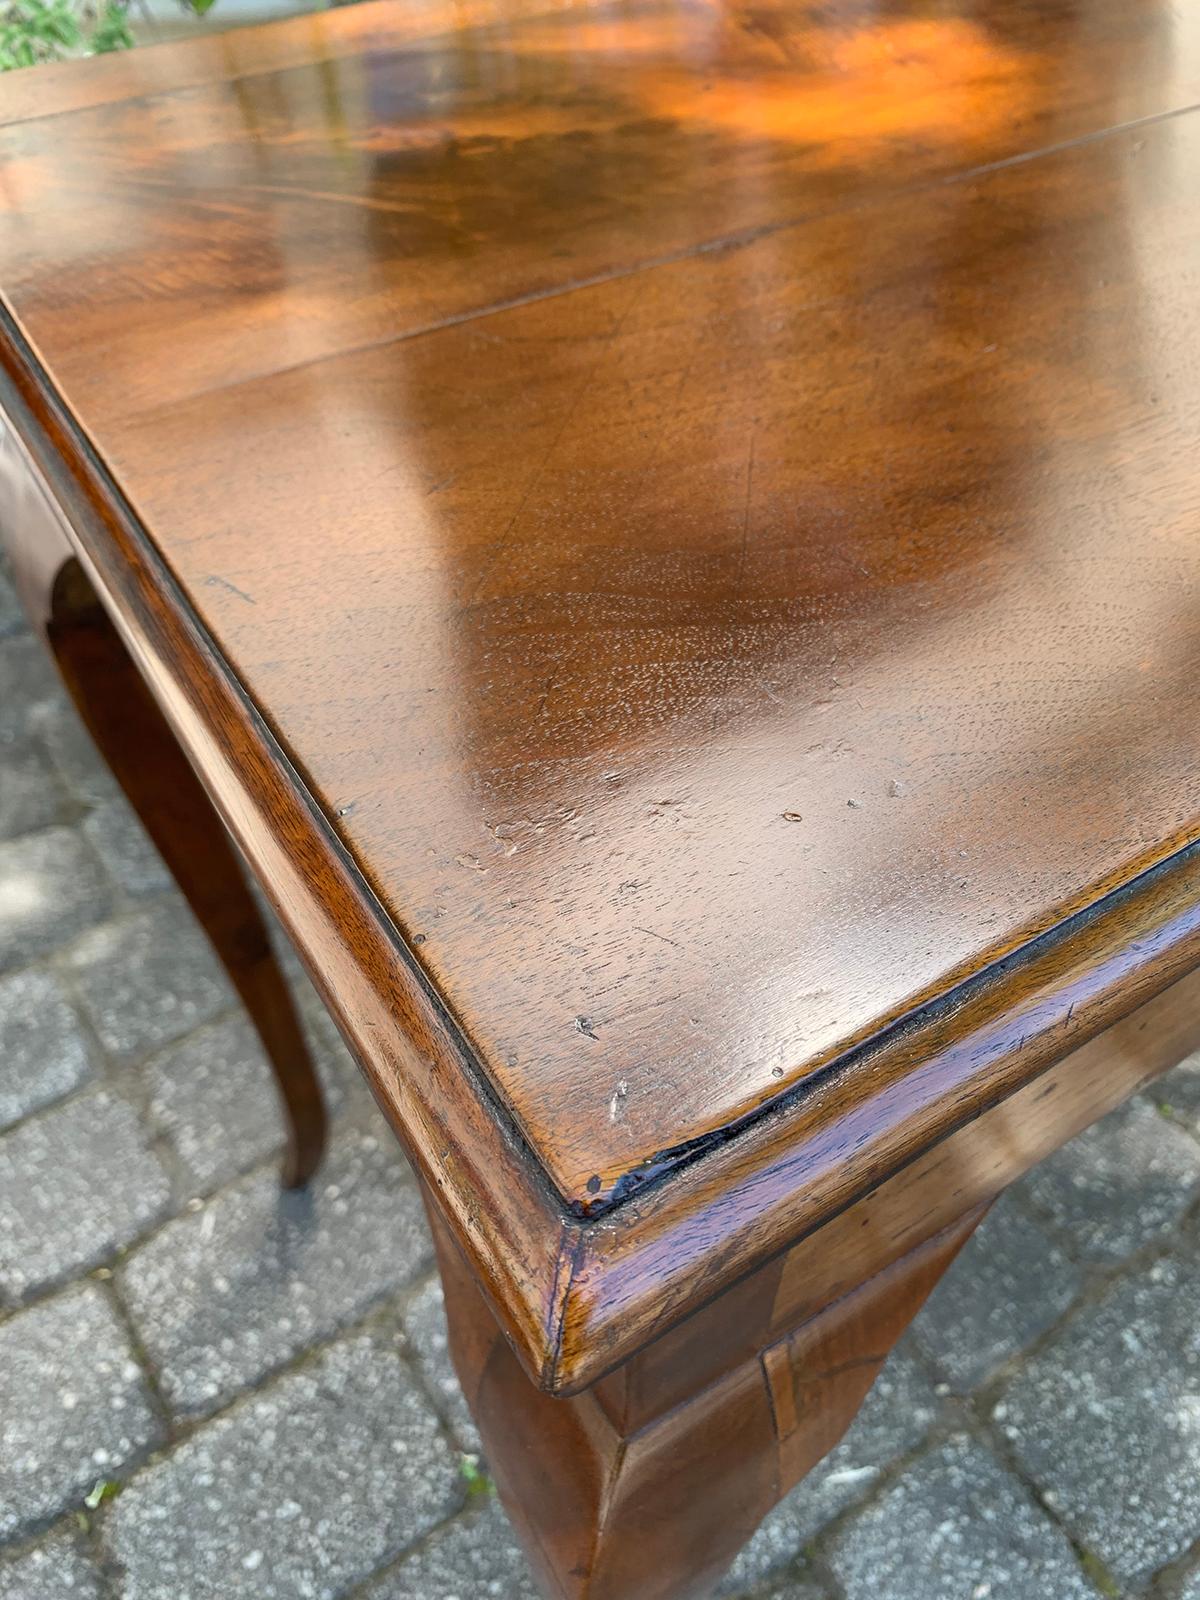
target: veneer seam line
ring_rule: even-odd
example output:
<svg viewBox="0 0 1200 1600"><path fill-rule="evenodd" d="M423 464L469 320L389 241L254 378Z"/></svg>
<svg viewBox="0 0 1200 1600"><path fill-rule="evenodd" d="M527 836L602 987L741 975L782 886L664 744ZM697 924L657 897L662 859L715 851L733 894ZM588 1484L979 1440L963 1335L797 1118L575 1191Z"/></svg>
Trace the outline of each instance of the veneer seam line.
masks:
<svg viewBox="0 0 1200 1600"><path fill-rule="evenodd" d="M358 357L578 292L624 281L657 269L716 254L748 248L765 239L833 217L842 217L1044 159L1200 111L1200 101L1085 132L1063 141L1014 154L958 171L938 174L922 180L775 222L764 223L641 260L446 316L418 326L191 391L171 402L174 409L257 384L264 384L343 359ZM162 414L157 404L121 413L116 420L128 422Z"/></svg>

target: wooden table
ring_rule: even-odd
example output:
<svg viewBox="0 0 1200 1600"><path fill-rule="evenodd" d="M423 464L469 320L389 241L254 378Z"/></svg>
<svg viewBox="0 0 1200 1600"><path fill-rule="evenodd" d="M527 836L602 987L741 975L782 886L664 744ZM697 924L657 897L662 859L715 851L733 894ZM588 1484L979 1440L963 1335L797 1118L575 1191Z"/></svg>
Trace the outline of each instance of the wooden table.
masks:
<svg viewBox="0 0 1200 1600"><path fill-rule="evenodd" d="M302 1182L321 1148L322 1110L286 994L210 798L295 940L424 1183L438 1240L456 1361L503 1498L550 1595L638 1600L704 1593L774 1501L840 1437L896 1337L996 1193L1031 1164L1200 1042L1200 325L1200 26L1169 1L597 4L383 3L5 79L0 89L1 513L23 588L87 720L228 965L273 1057L295 1126L287 1179Z"/></svg>

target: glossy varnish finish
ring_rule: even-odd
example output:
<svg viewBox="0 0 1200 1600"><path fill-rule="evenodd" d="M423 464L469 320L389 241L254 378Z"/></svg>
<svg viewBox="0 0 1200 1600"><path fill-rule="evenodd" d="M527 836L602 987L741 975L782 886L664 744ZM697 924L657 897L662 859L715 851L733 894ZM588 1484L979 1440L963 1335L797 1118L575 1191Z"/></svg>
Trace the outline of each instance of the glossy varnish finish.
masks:
<svg viewBox="0 0 1200 1600"><path fill-rule="evenodd" d="M690 1381L682 1403L657 1405L647 1414L614 1412L604 1388L558 1402L531 1388L433 1212L456 1367L478 1423L498 1486L546 1593L567 1600L680 1600L709 1593L763 1516L842 1436L891 1348L983 1213L973 1212L891 1265L801 1328L774 1340L709 1379L685 1364L674 1375ZM725 1297L714 1310L723 1325L761 1339L766 1328L754 1318L760 1301L770 1304L771 1275L765 1297L757 1280Z"/></svg>
<svg viewBox="0 0 1200 1600"><path fill-rule="evenodd" d="M383 8L251 36L222 76L213 45L97 68L86 91L62 74L0 134L0 283L15 318L5 355L31 447L73 512L83 559L236 832L267 882L524 1358L552 1388L583 1384L1196 961L1196 863L1184 856L1113 903L1104 897L1189 843L1196 830L1197 347L1191 278L1200 241L1189 176L1200 156L1200 33L1175 8L1095 5L820 7Z"/></svg>
<svg viewBox="0 0 1200 1600"><path fill-rule="evenodd" d="M939 11L920 4L663 4L436 3L365 7L347 22L317 18L111 66L14 95L14 127L4 144L9 194L20 223L4 243L5 288L33 330L70 314L73 338L49 353L77 408L102 401L106 419L368 345L382 345L532 297L555 295L598 279L628 280L671 258L755 241L892 191L908 191L1189 106L1200 98L1200 29L1166 5L1003 1ZM87 264L90 286L45 269L46 262ZM401 485L391 484L390 505L411 517ZM684 384L674 414L686 417L694 396Z"/></svg>
<svg viewBox="0 0 1200 1600"><path fill-rule="evenodd" d="M935 1148L840 1216L633 1356L576 1400L550 1401L528 1385L433 1212L451 1322L451 1348L502 1494L550 1594L582 1600L611 1594L626 1600L663 1600L705 1594L765 1511L839 1441L889 1350L999 1190L1049 1151L1200 1044L1200 975L1192 974Z"/></svg>
<svg viewBox="0 0 1200 1600"><path fill-rule="evenodd" d="M530 1386L472 1282L458 1250L431 1208L450 1320L451 1350L505 1502L549 1594L572 1600L679 1600L708 1593L759 1519L839 1441L892 1346L998 1192L1056 1146L1200 1045L1200 974L1193 973L953 1135L826 1225L634 1355L585 1393L568 1401L549 1399Z"/></svg>

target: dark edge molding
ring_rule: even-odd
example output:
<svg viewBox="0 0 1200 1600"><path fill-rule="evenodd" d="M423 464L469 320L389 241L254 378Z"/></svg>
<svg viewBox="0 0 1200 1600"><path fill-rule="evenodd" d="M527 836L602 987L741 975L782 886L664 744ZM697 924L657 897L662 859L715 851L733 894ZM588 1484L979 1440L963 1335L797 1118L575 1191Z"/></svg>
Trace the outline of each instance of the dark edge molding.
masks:
<svg viewBox="0 0 1200 1600"><path fill-rule="evenodd" d="M271 897L348 1039L381 1106L446 1217L516 1351L542 1388L575 1393L865 1194L1200 963L1200 844L1188 845L844 1053L811 1077L710 1138L673 1150L599 1214L577 1220L501 1101L477 1054L268 725L210 636L103 461L75 420L8 307L0 301L0 400L61 509L77 549L189 755L264 887L276 884L278 867L265 860L264 840L290 816L302 823L317 859L293 873L301 894ZM356 948L356 993L324 979L298 909L336 929L346 917L369 930L378 948ZM329 876L314 890L312 868Z"/></svg>
<svg viewBox="0 0 1200 1600"><path fill-rule="evenodd" d="M577 1227L545 1170L505 1111L467 1041L292 763L187 601L162 556L64 402L7 305L0 299L0 405L59 509L66 532L215 804L284 924L352 1048L378 1101L480 1277L502 1326L532 1373L541 1374L554 1348L546 1310L561 1249L575 1250L563 1232ZM335 926L344 918L369 927L378 949L355 946L381 1015L367 1018L321 970L326 951L302 926L310 909ZM277 872L264 862L263 841L298 819L309 859L293 866L301 893L282 896ZM488 1188L465 1175L474 1166L505 1184L505 1204L498 1209ZM526 1271L521 1281L505 1281L504 1260L514 1257ZM298 856L301 836L294 830L281 850Z"/></svg>
<svg viewBox="0 0 1200 1600"><path fill-rule="evenodd" d="M832 1065L729 1141L713 1148L651 1192L585 1228L583 1253L573 1279L554 1381L566 1393L594 1380L629 1354L631 1324L648 1343L687 1313L692 1312L836 1216L1200 965L1200 843L1192 843Z"/></svg>
<svg viewBox="0 0 1200 1600"><path fill-rule="evenodd" d="M82 457L112 503L128 521L130 532L137 536L146 568L153 571L156 585L199 643L258 740L267 748L320 835L323 848L329 851L347 875L353 875L361 894L372 903L376 922L431 1006L437 1007L443 1026L455 1041L462 1068L472 1076L477 1090L498 1116L509 1119L509 1137L520 1147L565 1215L569 1214L567 1203L499 1096L491 1080L459 1024L321 808L289 756L189 602L173 572L130 507L94 447L66 411L59 396L53 391L59 414L55 420L63 430L72 432ZM0 337L20 346L32 366L35 359L13 322L7 307L0 301ZM31 421L35 421L26 396L20 397ZM10 398L0 386L0 402ZM144 610L137 619L144 625L147 620Z"/></svg>

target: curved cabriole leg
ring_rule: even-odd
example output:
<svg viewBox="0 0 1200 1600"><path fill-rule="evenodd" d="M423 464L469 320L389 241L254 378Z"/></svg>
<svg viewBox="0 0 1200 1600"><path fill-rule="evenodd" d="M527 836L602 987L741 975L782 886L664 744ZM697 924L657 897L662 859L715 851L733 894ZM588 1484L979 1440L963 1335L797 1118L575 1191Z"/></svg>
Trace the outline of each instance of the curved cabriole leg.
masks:
<svg viewBox="0 0 1200 1600"><path fill-rule="evenodd" d="M290 993L272 951L266 926L248 887L233 845L200 783L77 561L72 558L59 570L37 622L41 626L66 685L95 743L138 815L220 958L262 1041L282 1099L289 1131L282 1180L287 1187L301 1186L314 1172L325 1144L326 1118L319 1084Z"/></svg>
<svg viewBox="0 0 1200 1600"><path fill-rule="evenodd" d="M980 1206L787 1332L780 1328L794 1299L796 1268L807 1278L807 1261L772 1263L579 1396L554 1399L534 1387L508 1347L446 1228L430 1206L447 1306L452 1356L477 1422L497 1488L545 1592L557 1600L687 1600L709 1594L764 1516L842 1438L891 1349L986 1209Z"/></svg>

